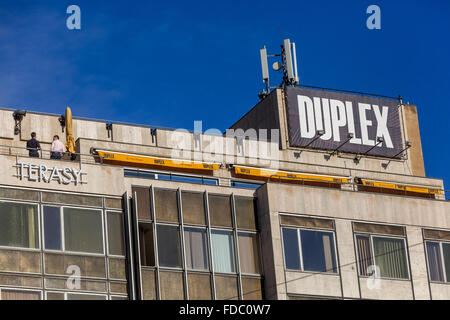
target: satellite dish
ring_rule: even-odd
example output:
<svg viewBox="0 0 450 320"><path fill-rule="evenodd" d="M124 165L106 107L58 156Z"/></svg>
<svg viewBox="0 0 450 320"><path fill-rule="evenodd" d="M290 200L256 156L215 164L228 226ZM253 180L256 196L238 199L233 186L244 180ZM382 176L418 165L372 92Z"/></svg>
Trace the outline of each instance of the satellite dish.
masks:
<svg viewBox="0 0 450 320"><path fill-rule="evenodd" d="M282 67L281 63L280 62L277 62L273 63L272 67L275 71L279 71Z"/></svg>

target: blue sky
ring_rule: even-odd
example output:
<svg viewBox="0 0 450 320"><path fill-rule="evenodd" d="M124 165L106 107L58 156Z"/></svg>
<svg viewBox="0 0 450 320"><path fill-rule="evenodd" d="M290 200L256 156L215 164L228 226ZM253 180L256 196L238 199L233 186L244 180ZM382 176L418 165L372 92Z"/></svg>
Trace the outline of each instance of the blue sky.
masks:
<svg viewBox="0 0 450 320"><path fill-rule="evenodd" d="M401 94L406 102L418 105L421 132L427 175L450 181L449 159L450 85L450 43L448 35L450 28L450 0L412 1L401 0L341 1L194 1L184 2L148 1L58 0L52 1L0 0L0 106L63 114L66 104L71 107L75 116L89 117L171 127L193 129L193 120L203 120L203 129L212 128L226 129L258 101L257 94L262 88L258 51L265 43L271 51L278 51L281 36L296 41L301 82L305 84L397 96ZM76 3L81 9L82 30L72 32L66 28L66 7ZM367 30L365 9L373 3L381 8L381 30Z"/></svg>

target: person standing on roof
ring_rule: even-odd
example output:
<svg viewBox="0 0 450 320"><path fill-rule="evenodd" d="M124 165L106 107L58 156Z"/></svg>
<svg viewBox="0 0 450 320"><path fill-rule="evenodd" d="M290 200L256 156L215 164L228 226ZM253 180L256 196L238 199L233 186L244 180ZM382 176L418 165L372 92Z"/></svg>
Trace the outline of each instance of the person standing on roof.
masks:
<svg viewBox="0 0 450 320"><path fill-rule="evenodd" d="M56 134L53 138L53 140L50 151L51 151L50 158L53 159L61 159L63 153L65 148L63 143L59 140L59 136L57 135Z"/></svg>
<svg viewBox="0 0 450 320"><path fill-rule="evenodd" d="M31 139L27 141L26 146L26 147L29 151L29 156L32 157L39 157L39 153L38 150L41 150L40 144L38 140L36 138L36 134L37 133L33 132L31 134Z"/></svg>

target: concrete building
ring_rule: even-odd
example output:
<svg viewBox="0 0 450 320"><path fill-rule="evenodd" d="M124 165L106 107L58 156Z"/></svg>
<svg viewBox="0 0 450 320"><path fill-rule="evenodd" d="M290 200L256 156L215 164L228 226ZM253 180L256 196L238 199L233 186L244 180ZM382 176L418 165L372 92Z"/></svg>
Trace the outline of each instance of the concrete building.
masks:
<svg viewBox="0 0 450 320"><path fill-rule="evenodd" d="M374 115L379 125L377 129L370 129L369 121L361 112L377 105L356 95L352 99L361 99L358 122L353 123L346 95L344 109L329 96L314 101L315 123L304 119L310 103L300 99L305 92L276 89L232 126L233 134L215 135L77 118L73 118L73 135L76 141L76 154L73 160L67 154L60 160L51 160L49 150L55 133L65 142L67 120L59 116L28 111L24 117L14 117L14 110L0 109L0 299L331 299L450 299L450 203L446 201L443 180L425 177L416 106L394 102L396 108L380 109ZM30 157L25 145L32 132L36 132L41 148L40 157ZM327 134L335 142L336 148L325 145ZM357 153L345 148L354 142L359 144ZM389 119L394 112L397 118L398 126ZM292 105L289 95L297 99L298 105ZM293 130L294 121L299 122L299 130ZM392 137L392 155L387 154ZM269 129L267 135L258 129Z"/></svg>

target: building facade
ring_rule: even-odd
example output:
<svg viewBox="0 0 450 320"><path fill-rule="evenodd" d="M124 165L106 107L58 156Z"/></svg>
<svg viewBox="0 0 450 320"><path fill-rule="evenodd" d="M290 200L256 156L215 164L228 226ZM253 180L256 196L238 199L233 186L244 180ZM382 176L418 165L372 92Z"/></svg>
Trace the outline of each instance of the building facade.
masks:
<svg viewBox="0 0 450 320"><path fill-rule="evenodd" d="M446 201L443 181L425 176L416 106L399 102L371 101L361 96L343 96L341 105L335 95L286 88L274 90L231 127L232 131L219 135L75 118L72 124L77 154L58 160L50 159L50 146L56 133L65 144L66 120L61 116L28 112L22 117L15 117L13 110L0 109L0 299L52 300L91 299L219 299L450 299L450 203ZM41 145L40 157L30 157L24 146L34 131Z"/></svg>

